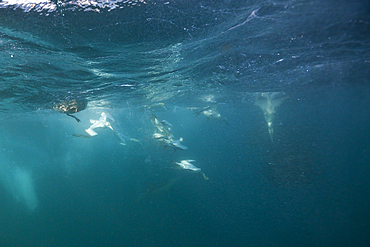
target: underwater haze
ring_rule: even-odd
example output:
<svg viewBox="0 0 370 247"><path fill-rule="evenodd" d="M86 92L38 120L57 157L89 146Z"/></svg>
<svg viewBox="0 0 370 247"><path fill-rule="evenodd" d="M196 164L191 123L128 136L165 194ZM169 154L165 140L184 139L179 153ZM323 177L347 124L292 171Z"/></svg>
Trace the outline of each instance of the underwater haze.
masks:
<svg viewBox="0 0 370 247"><path fill-rule="evenodd" d="M93 246L282 246L370 246L370 1L330 0L217 0L91 0L0 0L0 246L66 246L70 247Z"/></svg>

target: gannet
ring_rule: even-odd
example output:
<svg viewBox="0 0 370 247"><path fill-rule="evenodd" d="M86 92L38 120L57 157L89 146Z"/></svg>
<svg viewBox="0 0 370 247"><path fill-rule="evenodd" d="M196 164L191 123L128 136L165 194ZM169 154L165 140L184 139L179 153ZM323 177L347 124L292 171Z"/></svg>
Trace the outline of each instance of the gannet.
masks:
<svg viewBox="0 0 370 247"><path fill-rule="evenodd" d="M172 127L173 125L166 120L162 120L160 123L165 126L167 126Z"/></svg>
<svg viewBox="0 0 370 247"><path fill-rule="evenodd" d="M273 123L276 111L276 110L284 101L288 99L288 96L284 95L286 94L282 92L267 92L263 93L258 93L256 94L255 105L260 107L264 114L271 140L273 143L273 134L274 130L273 127Z"/></svg>
<svg viewBox="0 0 370 247"><path fill-rule="evenodd" d="M175 162L179 167L183 169L188 170L195 171L193 172L199 173L203 176L204 180L209 180L209 178L202 172L200 168L197 167L192 164L191 163L191 162L195 162L195 160L181 160L181 162Z"/></svg>
<svg viewBox="0 0 370 247"><path fill-rule="evenodd" d="M89 128L85 130L90 136L96 136L97 134L93 129L101 127L107 127L113 130L112 126L111 125L107 120L107 117L112 120L114 121L113 117L109 114L102 112L100 117L99 120L94 120L90 119L90 121L92 124Z"/></svg>
<svg viewBox="0 0 370 247"><path fill-rule="evenodd" d="M169 147L174 148L174 152L175 151L178 149L182 150L186 150L189 148L181 144L182 138L178 139L180 140L173 140L169 142L165 141L165 145Z"/></svg>
<svg viewBox="0 0 370 247"><path fill-rule="evenodd" d="M174 162L183 169L188 170L196 171L197 172L201 171L201 169L197 167L192 164L191 163L191 162L195 162L195 160L181 160L181 162Z"/></svg>
<svg viewBox="0 0 370 247"><path fill-rule="evenodd" d="M222 116L217 109L216 106L208 106L201 109L194 107L188 108L193 111L194 111L196 117L197 116L201 114L205 115L207 119L207 121L212 120L224 121L227 125L228 124L228 120L227 118Z"/></svg>

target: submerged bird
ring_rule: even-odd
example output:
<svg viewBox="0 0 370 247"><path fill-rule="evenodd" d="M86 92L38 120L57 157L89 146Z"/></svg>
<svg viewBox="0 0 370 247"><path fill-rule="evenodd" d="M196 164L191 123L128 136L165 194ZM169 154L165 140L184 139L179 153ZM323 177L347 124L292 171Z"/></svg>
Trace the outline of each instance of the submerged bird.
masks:
<svg viewBox="0 0 370 247"><path fill-rule="evenodd" d="M191 163L191 162L195 162L195 160L181 160L181 162L175 162L175 164L179 166L181 168L186 170L190 170L194 172L199 173L203 176L204 180L209 180L209 179L201 170L201 169L192 164Z"/></svg>
<svg viewBox="0 0 370 247"><path fill-rule="evenodd" d="M126 141L127 137L124 135L116 131L113 131L113 132L115 136L119 142L120 144L125 146L126 145Z"/></svg>
<svg viewBox="0 0 370 247"><path fill-rule="evenodd" d="M113 130L112 126L111 125L107 120L107 118L108 118L114 121L113 117L111 115L104 112L102 112L100 117L99 120L94 120L90 119L90 121L92 124L89 128L84 131L89 134L91 136L96 136L97 134L93 129L101 127L107 127Z"/></svg>
<svg viewBox="0 0 370 247"><path fill-rule="evenodd" d="M115 136L121 145L125 146L126 144L126 140L128 140L136 142L141 144L142 145L143 145L139 140L125 136L125 135L114 130L113 131L113 132Z"/></svg>
<svg viewBox="0 0 370 247"><path fill-rule="evenodd" d="M178 150L176 149L182 150L186 150L189 148L181 144L181 141L184 139L180 138L179 140L172 140L169 142L165 144L165 145L169 147L174 148L174 151Z"/></svg>
<svg viewBox="0 0 370 247"><path fill-rule="evenodd" d="M207 106L202 109L196 108L198 107L194 107L188 108L193 111L194 111L195 116L197 116L201 114L205 115L207 119L207 121L212 120L216 120L223 121L227 124L228 124L228 120L225 116L224 118L217 109L216 106Z"/></svg>
<svg viewBox="0 0 370 247"><path fill-rule="evenodd" d="M168 125L165 123L171 124L168 121L164 120L160 122L154 113L149 109L150 117L151 121L153 125L159 133L161 133L166 136L170 136L172 134L169 131Z"/></svg>
<svg viewBox="0 0 370 247"><path fill-rule="evenodd" d="M162 120L160 123L165 126L167 126L172 127L173 125L166 120Z"/></svg>
<svg viewBox="0 0 370 247"><path fill-rule="evenodd" d="M173 142L174 135L173 137L172 133L171 135L165 135L161 133L160 133L157 132L152 135L153 139L155 139L164 144L167 144Z"/></svg>
<svg viewBox="0 0 370 247"><path fill-rule="evenodd" d="M173 139L175 138L171 132L170 126L172 126L173 125L166 120L159 121L158 119L150 109L149 108L150 118L153 125L156 129L155 133L152 136L152 138L158 141L160 145L164 145L165 149L167 147L173 148L175 152L177 149L181 150L185 150L189 148L181 144L182 138L175 140Z"/></svg>
<svg viewBox="0 0 370 247"><path fill-rule="evenodd" d="M51 107L56 111L61 113L65 113L68 116L75 118L77 122L80 122L80 119L70 114L76 113L85 109L87 105L87 100L82 98L77 98L79 99L74 99L62 102L57 104Z"/></svg>
<svg viewBox="0 0 370 247"><path fill-rule="evenodd" d="M183 160L179 162L175 162L177 165L183 169L187 170L196 171L196 172L201 171L201 169L192 164L191 163L191 162L195 162L195 160Z"/></svg>
<svg viewBox="0 0 370 247"><path fill-rule="evenodd" d="M273 122L276 111L276 107L277 108L289 97L282 92L266 92L262 93L258 93L256 94L255 105L260 107L264 114L268 127L268 131L270 135L272 143L273 141Z"/></svg>

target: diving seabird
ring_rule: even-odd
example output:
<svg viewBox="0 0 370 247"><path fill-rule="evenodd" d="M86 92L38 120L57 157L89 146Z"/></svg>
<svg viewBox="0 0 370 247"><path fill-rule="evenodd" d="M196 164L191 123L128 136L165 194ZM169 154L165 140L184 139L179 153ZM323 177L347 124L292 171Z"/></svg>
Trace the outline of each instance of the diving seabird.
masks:
<svg viewBox="0 0 370 247"><path fill-rule="evenodd" d="M107 117L112 120L114 121L113 117L106 113L102 112L100 117L99 120L94 120L90 119L90 121L92 124L89 128L85 130L90 136L96 136L97 134L93 129L101 127L107 127L113 130L112 126L111 125L107 120Z"/></svg>

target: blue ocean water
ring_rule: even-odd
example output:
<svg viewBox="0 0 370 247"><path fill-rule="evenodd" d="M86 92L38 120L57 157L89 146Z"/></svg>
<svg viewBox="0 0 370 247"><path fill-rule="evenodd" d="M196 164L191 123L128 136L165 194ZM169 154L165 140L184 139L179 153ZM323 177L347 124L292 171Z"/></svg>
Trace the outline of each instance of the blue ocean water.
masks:
<svg viewBox="0 0 370 247"><path fill-rule="evenodd" d="M0 246L368 246L370 239L370 130L370 5L368 1L308 1L304 0L272 1L194 1L190 0L146 1L139 0L91 1L8 0L0 3ZM66 106L83 100L88 103L73 114L79 121L55 110L58 105ZM185 169L186 161L200 169Z"/></svg>

